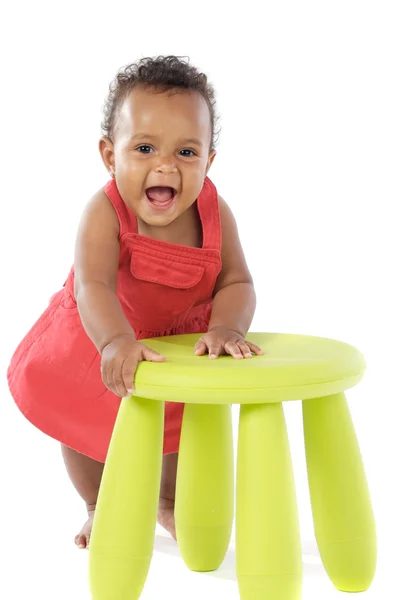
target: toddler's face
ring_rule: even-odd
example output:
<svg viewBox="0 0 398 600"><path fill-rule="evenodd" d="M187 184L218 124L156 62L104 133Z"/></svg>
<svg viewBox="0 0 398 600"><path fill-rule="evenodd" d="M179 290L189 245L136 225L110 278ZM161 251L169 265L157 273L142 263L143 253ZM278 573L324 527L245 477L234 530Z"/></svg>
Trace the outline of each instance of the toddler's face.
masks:
<svg viewBox="0 0 398 600"><path fill-rule="evenodd" d="M205 100L198 93L190 91L171 91L159 93L152 90L138 87L134 89L124 102L116 119L113 143L108 140L101 147L102 156L106 166L113 168L118 189L124 201L140 219L149 225L165 226L173 221L195 202L202 188L205 177L215 156L215 151L210 152L211 134L210 112Z"/></svg>

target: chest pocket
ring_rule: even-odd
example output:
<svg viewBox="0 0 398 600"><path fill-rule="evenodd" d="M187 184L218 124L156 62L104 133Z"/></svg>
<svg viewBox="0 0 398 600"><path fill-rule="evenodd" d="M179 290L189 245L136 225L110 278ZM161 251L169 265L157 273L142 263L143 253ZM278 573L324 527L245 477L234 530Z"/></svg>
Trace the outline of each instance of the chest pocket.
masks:
<svg viewBox="0 0 398 600"><path fill-rule="evenodd" d="M144 328L151 330L162 330L173 326L177 320L194 306L207 300L211 294L208 278L205 273L205 266L191 262L188 258L151 251L147 252L134 247L131 254L130 271L134 279L131 291L135 316Z"/></svg>
<svg viewBox="0 0 398 600"><path fill-rule="evenodd" d="M137 249L133 249L131 257L130 268L131 273L136 279L177 289L188 289L194 287L201 281L204 271L204 267L170 255L166 257L159 254L149 254Z"/></svg>

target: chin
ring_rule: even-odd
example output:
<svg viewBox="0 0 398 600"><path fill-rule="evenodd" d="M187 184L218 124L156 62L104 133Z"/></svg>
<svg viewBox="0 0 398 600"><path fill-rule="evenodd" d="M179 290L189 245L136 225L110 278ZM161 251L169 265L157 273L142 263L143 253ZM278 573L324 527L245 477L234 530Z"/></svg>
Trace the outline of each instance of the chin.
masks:
<svg viewBox="0 0 398 600"><path fill-rule="evenodd" d="M138 215L142 221L144 221L147 225L152 226L167 226L172 222L179 216L178 213L170 214L149 215L146 213L142 215Z"/></svg>

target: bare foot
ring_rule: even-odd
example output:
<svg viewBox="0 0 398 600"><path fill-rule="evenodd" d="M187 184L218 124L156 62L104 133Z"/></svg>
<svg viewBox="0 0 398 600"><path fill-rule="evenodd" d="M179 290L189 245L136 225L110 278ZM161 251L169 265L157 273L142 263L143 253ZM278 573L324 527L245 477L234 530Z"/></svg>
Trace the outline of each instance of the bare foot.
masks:
<svg viewBox="0 0 398 600"><path fill-rule="evenodd" d="M176 540L175 520L174 515L174 500L160 498L159 502L158 515L158 522L165 530L169 532L173 539Z"/></svg>
<svg viewBox="0 0 398 600"><path fill-rule="evenodd" d="M175 522L174 515L174 501L166 499L160 498L158 512L158 522L165 530L169 532L173 539L176 540ZM88 510L88 514L89 518L83 526L79 534L75 536L75 544L81 549L88 549L89 545L95 509L91 510Z"/></svg>
<svg viewBox="0 0 398 600"><path fill-rule="evenodd" d="M79 534L75 536L75 544L81 549L88 549L89 545L95 509L88 511L89 518L83 526Z"/></svg>

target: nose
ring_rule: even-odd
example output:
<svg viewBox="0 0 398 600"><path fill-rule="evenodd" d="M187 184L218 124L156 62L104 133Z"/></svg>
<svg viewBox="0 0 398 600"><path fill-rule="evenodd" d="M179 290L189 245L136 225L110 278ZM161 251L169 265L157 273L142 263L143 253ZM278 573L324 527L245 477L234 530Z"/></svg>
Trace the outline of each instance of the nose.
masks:
<svg viewBox="0 0 398 600"><path fill-rule="evenodd" d="M176 172L177 170L174 157L168 158L163 157L159 159L159 162L154 170L158 173L169 174Z"/></svg>

